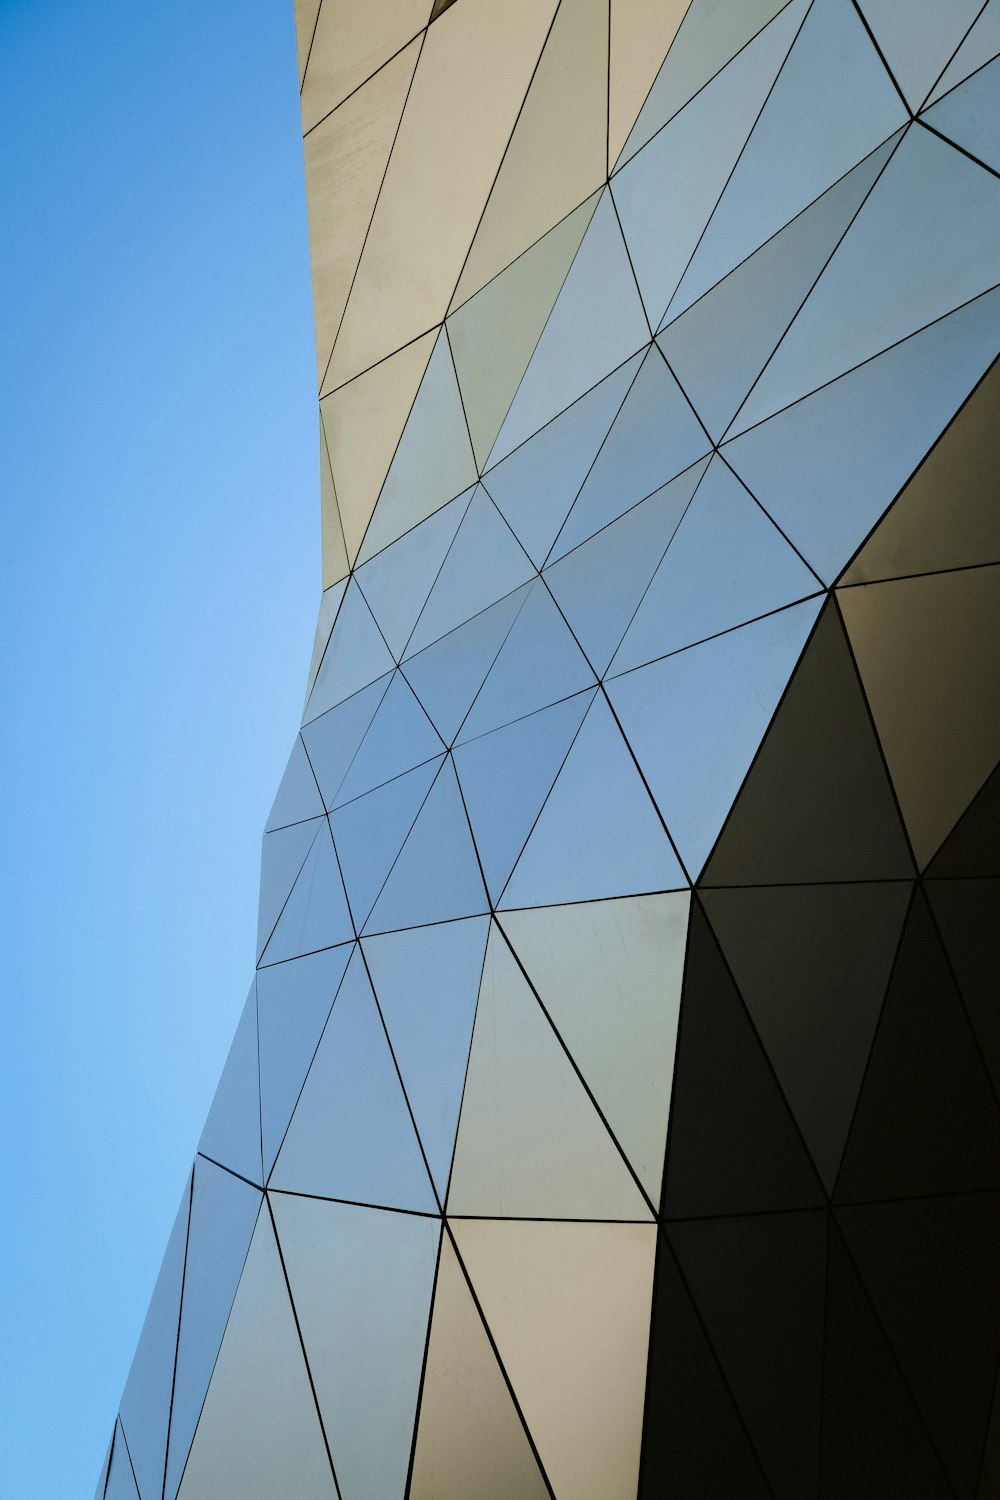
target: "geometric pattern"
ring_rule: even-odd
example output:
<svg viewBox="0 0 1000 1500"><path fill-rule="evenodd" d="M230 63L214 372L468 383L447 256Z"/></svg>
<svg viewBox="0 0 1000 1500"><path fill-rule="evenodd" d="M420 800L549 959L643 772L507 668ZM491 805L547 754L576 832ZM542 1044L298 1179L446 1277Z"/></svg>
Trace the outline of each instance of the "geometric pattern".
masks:
<svg viewBox="0 0 1000 1500"><path fill-rule="evenodd" d="M324 588L303 721L264 834L257 969L154 1291L97 1494L107 1500L293 1496L319 1500L628 1500L634 1497L980 1497L1000 1494L1000 1016L997 997L1000 797L1000 0L745 0L445 0L296 0L318 365Z"/></svg>

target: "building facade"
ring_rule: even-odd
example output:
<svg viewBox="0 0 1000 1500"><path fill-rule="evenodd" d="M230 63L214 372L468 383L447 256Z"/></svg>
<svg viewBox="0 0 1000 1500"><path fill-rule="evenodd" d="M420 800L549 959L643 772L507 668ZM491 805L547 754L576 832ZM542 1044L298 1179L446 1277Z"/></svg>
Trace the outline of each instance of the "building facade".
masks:
<svg viewBox="0 0 1000 1500"><path fill-rule="evenodd" d="M1000 1009L997 1002L1000 659L1000 3L996 0L438 0L295 0L317 345L324 586L304 717L263 838L257 969L155 1288L97 1494L105 1500L618 1500L1000 1496Z"/></svg>

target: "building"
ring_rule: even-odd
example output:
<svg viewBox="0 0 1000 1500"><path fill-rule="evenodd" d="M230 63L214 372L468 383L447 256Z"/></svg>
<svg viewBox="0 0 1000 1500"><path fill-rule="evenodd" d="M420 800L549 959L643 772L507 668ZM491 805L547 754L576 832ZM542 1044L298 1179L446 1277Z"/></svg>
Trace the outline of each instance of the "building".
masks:
<svg viewBox="0 0 1000 1500"><path fill-rule="evenodd" d="M996 1004L1000 686L1000 531L996 495L1000 329L1000 5L787 0L437 0L297 0L320 401L324 587L304 718L264 836L257 970L154 1293L98 1493L108 1500L477 1500L995 1496L999 1493L1000 1017Z"/></svg>

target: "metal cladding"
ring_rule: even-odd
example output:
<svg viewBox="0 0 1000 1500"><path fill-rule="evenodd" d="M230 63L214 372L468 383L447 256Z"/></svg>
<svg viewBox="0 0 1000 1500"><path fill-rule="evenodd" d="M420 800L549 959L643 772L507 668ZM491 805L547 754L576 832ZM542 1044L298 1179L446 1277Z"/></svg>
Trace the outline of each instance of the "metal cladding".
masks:
<svg viewBox="0 0 1000 1500"><path fill-rule="evenodd" d="M106 1500L629 1500L1000 1495L1000 1010L997 1003L1000 739L1000 0L740 0L437 0L296 0L319 390L324 586L304 717L264 835L257 969L148 1313L98 1493Z"/></svg>

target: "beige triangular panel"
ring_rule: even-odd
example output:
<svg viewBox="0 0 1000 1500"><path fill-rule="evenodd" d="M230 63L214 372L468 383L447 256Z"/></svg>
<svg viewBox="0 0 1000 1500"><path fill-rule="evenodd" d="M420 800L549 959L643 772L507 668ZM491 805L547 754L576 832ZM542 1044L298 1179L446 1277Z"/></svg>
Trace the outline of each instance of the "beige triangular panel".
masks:
<svg viewBox="0 0 1000 1500"><path fill-rule="evenodd" d="M548 1218L647 1219L651 1216L626 1166L499 931L494 926L490 934L480 992L448 1201L448 1213L493 1216L514 1215Z"/></svg>
<svg viewBox="0 0 1000 1500"><path fill-rule="evenodd" d="M483 467L598 201L596 192L449 318L447 326L477 464Z"/></svg>
<svg viewBox="0 0 1000 1500"><path fill-rule="evenodd" d="M335 108L422 30L427 21L426 0L378 0L377 4L359 6L358 0L323 0L313 39L307 74L302 90L301 107L303 131L307 132Z"/></svg>
<svg viewBox="0 0 1000 1500"><path fill-rule="evenodd" d="M555 0L462 0L429 29L331 364L325 389L338 385L443 320L555 10Z"/></svg>
<svg viewBox="0 0 1000 1500"><path fill-rule="evenodd" d="M843 582L851 584L1000 561L1000 507L997 503L997 476L1000 471L1000 362L989 373L928 456L846 572Z"/></svg>
<svg viewBox="0 0 1000 1500"><path fill-rule="evenodd" d="M548 1493L507 1386L447 1234L442 1243L425 1374L418 1421L410 1500L544 1500Z"/></svg>
<svg viewBox="0 0 1000 1500"><path fill-rule="evenodd" d="M299 80L302 87L321 0L294 0L294 11Z"/></svg>
<svg viewBox="0 0 1000 1500"><path fill-rule="evenodd" d="M918 865L928 862L1000 759L1000 567L992 566L843 589L838 593L842 612Z"/></svg>
<svg viewBox="0 0 1000 1500"><path fill-rule="evenodd" d="M320 424L321 516L322 555L322 584L324 591L345 577L349 570L346 547L323 424Z"/></svg>
<svg viewBox="0 0 1000 1500"><path fill-rule="evenodd" d="M322 382L374 208L420 48L418 38L304 139L318 381Z"/></svg>
<svg viewBox="0 0 1000 1500"><path fill-rule="evenodd" d="M660 1193L683 971L690 895L686 892L509 912L500 921L543 1003L654 1204Z"/></svg>
<svg viewBox="0 0 1000 1500"><path fill-rule="evenodd" d="M608 168L614 165L636 120L651 86L690 4L690 0L667 0L651 5L648 0L611 0L610 43L610 91L608 121Z"/></svg>
<svg viewBox="0 0 1000 1500"><path fill-rule="evenodd" d="M464 302L602 184L606 177L605 157L608 43L608 0L574 0L573 4L560 6L461 277L454 305Z"/></svg>
<svg viewBox="0 0 1000 1500"><path fill-rule="evenodd" d="M336 1492L267 1207L260 1214L179 1491L178 1500L217 1500L229 1494L253 1500L293 1494L297 1500L335 1500Z"/></svg>
<svg viewBox="0 0 1000 1500"><path fill-rule="evenodd" d="M433 330L324 399L320 405L348 557L353 565L434 346L437 330Z"/></svg>
<svg viewBox="0 0 1000 1500"><path fill-rule="evenodd" d="M448 340L442 329L437 340L401 436L360 553L360 562L367 560L477 481L478 475Z"/></svg>
<svg viewBox="0 0 1000 1500"><path fill-rule="evenodd" d="M459 1221L453 1226L458 1247L555 1495L580 1500L605 1500L636 1495L642 1424L656 1231L653 1225L514 1222Z"/></svg>

